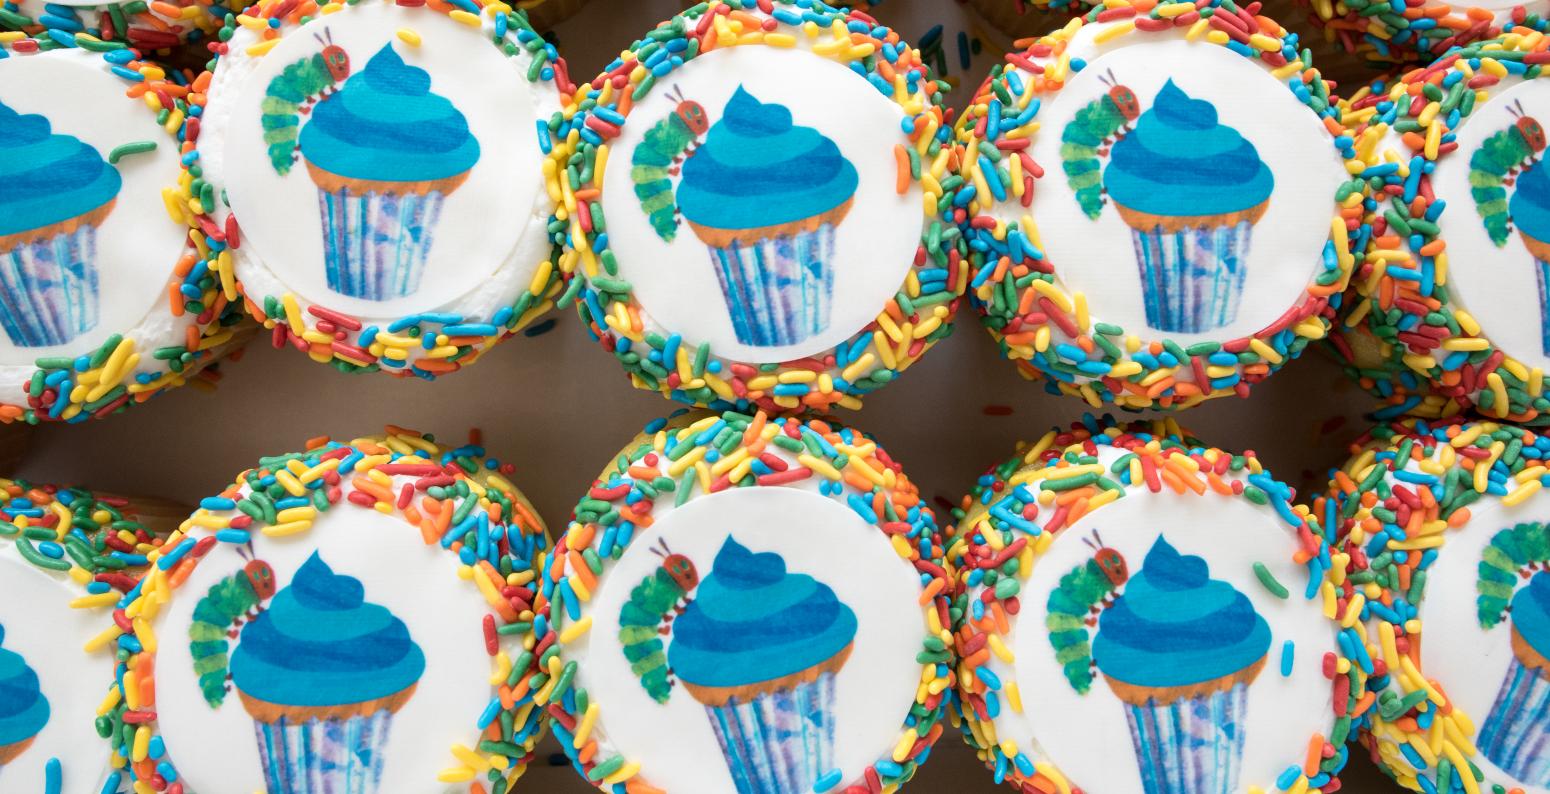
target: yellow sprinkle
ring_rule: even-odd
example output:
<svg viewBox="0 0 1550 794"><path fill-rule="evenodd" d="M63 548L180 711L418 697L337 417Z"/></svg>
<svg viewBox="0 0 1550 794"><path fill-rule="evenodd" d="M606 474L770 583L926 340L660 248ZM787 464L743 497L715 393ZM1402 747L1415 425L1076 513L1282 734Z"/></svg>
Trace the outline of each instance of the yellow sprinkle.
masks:
<svg viewBox="0 0 1550 794"><path fill-rule="evenodd" d="M588 615L568 625L561 631L559 640L563 644L567 644L573 641L590 630L592 623L592 616Z"/></svg>

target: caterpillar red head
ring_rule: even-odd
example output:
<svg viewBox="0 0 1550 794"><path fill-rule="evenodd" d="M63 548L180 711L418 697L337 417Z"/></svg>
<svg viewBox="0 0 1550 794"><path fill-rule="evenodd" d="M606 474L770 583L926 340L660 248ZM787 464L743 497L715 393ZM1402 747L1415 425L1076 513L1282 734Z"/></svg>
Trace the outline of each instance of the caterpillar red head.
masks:
<svg viewBox="0 0 1550 794"><path fill-rule="evenodd" d="M349 56L342 46L333 43L331 30L325 29L322 35L314 34L319 43L325 45L322 54L323 61L330 75L335 82L342 82L349 77L351 70Z"/></svg>
<svg viewBox="0 0 1550 794"><path fill-rule="evenodd" d="M1099 80L1109 87L1107 94L1127 121L1136 119L1140 114L1140 104L1137 95L1129 87L1119 84L1111 69L1104 75L1100 75Z"/></svg>
<svg viewBox="0 0 1550 794"><path fill-rule="evenodd" d="M251 543L245 549L238 548L239 555L248 560L245 564L242 572L258 598L262 601L273 597L277 591L277 579L273 567L265 561L256 558L253 554Z"/></svg>
<svg viewBox="0 0 1550 794"><path fill-rule="evenodd" d="M699 575L693 562L684 555L673 553L666 543L664 539L659 538L660 548L651 548L652 552L663 558L662 568L686 594L697 588L699 581Z"/></svg>
<svg viewBox="0 0 1550 794"><path fill-rule="evenodd" d="M1104 545L1096 529L1092 535L1096 542L1092 539L1084 539L1085 543L1096 550L1094 561L1107 579L1116 587L1123 585L1129 578L1128 566L1122 555L1116 550Z"/></svg>
<svg viewBox="0 0 1550 794"><path fill-rule="evenodd" d="M672 92L667 93L668 97L676 102L675 114L695 136L706 134L710 125L706 111L700 103L685 99L680 87L675 85Z"/></svg>
<svg viewBox="0 0 1550 794"><path fill-rule="evenodd" d="M1515 126L1531 150L1535 152L1543 151L1547 145L1547 137L1544 129L1537 120L1525 113L1521 100L1517 100L1508 110L1516 118Z"/></svg>

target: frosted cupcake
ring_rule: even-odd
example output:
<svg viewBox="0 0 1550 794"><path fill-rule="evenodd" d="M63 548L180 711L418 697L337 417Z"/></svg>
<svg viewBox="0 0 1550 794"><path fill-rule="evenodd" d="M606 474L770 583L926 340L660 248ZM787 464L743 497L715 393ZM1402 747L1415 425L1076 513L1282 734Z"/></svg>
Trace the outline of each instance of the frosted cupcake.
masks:
<svg viewBox="0 0 1550 794"><path fill-rule="evenodd" d="M717 123L709 128L704 144L683 165L677 207L696 234L710 249L711 261L739 342L751 346L783 346L795 344L824 331L829 325L834 282L835 229L850 212L859 180L855 167L843 157L834 142L815 129L794 125L788 107L762 103L740 85Z"/></svg>
<svg viewBox="0 0 1550 794"><path fill-rule="evenodd" d="M1218 122L1216 109L1211 103L1190 97L1169 79L1129 133L1113 144L1111 161L1103 172L1103 184L1119 213L1131 229L1143 287L1147 326L1169 333L1204 333L1236 322L1246 280L1253 226L1265 215L1275 179L1253 145L1237 131Z"/></svg>
<svg viewBox="0 0 1550 794"><path fill-rule="evenodd" d="M120 651L111 681L112 697L97 721L118 771L135 789L173 778L189 791L341 792L374 794L414 790L453 794L512 790L547 729L546 713L532 707L531 689L521 683L537 662L518 639L534 618L536 552L546 544L543 527L523 495L504 477L513 467L486 456L478 442L444 446L428 435L393 427L389 433L338 442L324 438L306 451L269 457L201 504L151 560L145 578L113 605L136 618L128 631L102 639ZM150 593L165 604L146 613ZM136 753L131 738L153 749Z"/></svg>
<svg viewBox="0 0 1550 794"><path fill-rule="evenodd" d="M998 780L1019 791L1117 791L1144 794L1207 794L1338 789L1350 729L1349 710L1361 701L1348 676L1330 663L1338 638L1320 603L1333 596L1328 544L1314 515L1250 453L1242 455L1205 445L1168 421L1120 423L1109 417L1087 419L1019 446L1018 454L984 472L962 505L947 559L958 585L955 637L962 655L958 683L962 736Z"/></svg>
<svg viewBox="0 0 1550 794"><path fill-rule="evenodd" d="M427 254L433 244L444 199L462 185L481 154L478 141L471 135L465 117L450 101L430 91L430 75L424 70L406 65L390 43L373 55L362 72L317 107L299 135L299 151L317 188L324 233L324 254L329 288L348 296L380 301L409 296L419 290ZM276 167L283 175L290 166L281 160Z"/></svg>
<svg viewBox="0 0 1550 794"><path fill-rule="evenodd" d="M335 574L315 552L258 617L245 625L230 658L231 682L255 724L268 791L289 791L318 787L371 794L379 789L393 717L414 695L427 661L403 621L379 605L367 602L360 580Z"/></svg>
<svg viewBox="0 0 1550 794"><path fill-rule="evenodd" d="M1511 646L1513 658L1495 701L1482 726L1477 743L1482 753L1514 778L1539 786L1550 786L1550 724L1542 717L1541 706L1550 696L1550 630L1550 574L1540 571L1512 597L1508 617L1511 623ZM1537 542L1545 543L1542 534Z"/></svg>
<svg viewBox="0 0 1550 794"><path fill-rule="evenodd" d="M4 647L0 647L0 774L3 774L3 767L29 748L50 717L50 705L41 690L37 674L22 656ZM0 646L4 641L4 628L0 626Z"/></svg>
<svg viewBox="0 0 1550 794"><path fill-rule="evenodd" d="M946 628L947 584L934 516L902 469L869 436L828 422L732 412L693 412L650 423L588 487L555 551L542 560L540 613L524 646L549 650L537 673L526 680L538 708L553 714L556 737L579 773L603 791L718 792L773 794L859 790L897 791L914 776L942 732L955 647Z"/></svg>
<svg viewBox="0 0 1550 794"><path fill-rule="evenodd" d="M112 211L123 183L119 173L97 150L77 138L53 132L47 117L21 114L0 101L0 150L7 153L0 163L0 255L9 265L0 270L0 326L14 345L31 348L61 345L96 327L99 318L98 299L97 228Z"/></svg>
<svg viewBox="0 0 1550 794"><path fill-rule="evenodd" d="M1264 668L1271 640L1271 629L1246 596L1224 581L1212 579L1204 558L1182 555L1160 535L1119 597L1101 615L1092 648L1094 662L1115 694L1127 707L1126 714L1146 794L1188 794L1237 791L1247 723L1248 689Z"/></svg>
<svg viewBox="0 0 1550 794"><path fill-rule="evenodd" d="M858 624L854 611L838 599L830 587L806 575L788 573L780 555L753 552L729 537L714 559L714 565L675 624L667 661L687 690L705 708L739 794L807 790L834 766L835 724L829 717L836 707L835 677L850 657Z"/></svg>

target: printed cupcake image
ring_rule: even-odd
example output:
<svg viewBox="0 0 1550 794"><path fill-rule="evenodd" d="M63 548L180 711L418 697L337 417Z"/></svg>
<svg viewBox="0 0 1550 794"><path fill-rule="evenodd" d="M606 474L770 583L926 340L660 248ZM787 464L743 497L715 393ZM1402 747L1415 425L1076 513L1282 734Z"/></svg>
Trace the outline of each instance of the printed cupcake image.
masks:
<svg viewBox="0 0 1550 794"><path fill-rule="evenodd" d="M1493 243L1499 248L1505 247L1515 224L1524 245L1535 260L1535 276L1539 291L1542 351L1550 356L1550 311L1546 308L1550 297L1550 221L1550 176L1540 165L1541 154L1546 146L1546 132L1535 119L1525 115L1520 102L1508 109L1516 119L1514 124L1488 137L1470 157L1469 184L1476 208ZM1506 193L1513 188L1510 200Z"/></svg>
<svg viewBox="0 0 1550 794"><path fill-rule="evenodd" d="M214 585L195 609L189 643L204 696L212 708L220 708L232 688L253 720L268 794L306 794L328 790L375 794L382 784L384 753L394 715L413 697L426 663L422 650L410 636L405 623L380 605L368 603L360 580L336 574L316 552L297 571L290 585L277 591L273 569L261 560L250 561L242 570Z"/></svg>
<svg viewBox="0 0 1550 794"><path fill-rule="evenodd" d="M1550 724L1545 707L1550 701L1550 573L1545 570L1550 560L1550 536L1542 523L1525 523L1497 533L1482 554L1479 570L1477 606L1481 628L1491 631L1505 622L1509 623L1512 660L1487 718L1479 725L1476 745L1486 758L1522 784L1541 787L1550 786Z"/></svg>
<svg viewBox="0 0 1550 794"><path fill-rule="evenodd" d="M740 85L713 127L700 104L682 99L674 113L652 127L632 155L632 176L638 199L660 238L670 242L676 237L679 213L709 249L711 262L739 343L766 348L796 344L822 332L829 326L834 280L835 229L852 209L859 175L834 142L815 129L794 125L789 108L760 101ZM682 172L675 200L672 179Z"/></svg>
<svg viewBox="0 0 1550 794"><path fill-rule="evenodd" d="M836 676L850 657L858 624L855 613L826 585L806 575L788 573L784 559L776 553L754 553L729 536L717 554L710 573L701 583L694 562L663 547L664 565L634 588L620 616L620 643L646 691L658 702L667 704L677 683L704 707L738 794L773 794L808 791L834 768Z"/></svg>
<svg viewBox="0 0 1550 794"><path fill-rule="evenodd" d="M287 66L268 86L262 116L270 163L282 177L291 171L300 154L317 189L323 232L324 261L329 289L349 297L380 301L406 297L418 292L446 197L462 186L480 156L480 147L462 113L447 99L431 92L431 77L425 70L407 65L390 44L382 46L357 75L351 76L351 59L341 46L328 42L320 53Z"/></svg>
<svg viewBox="0 0 1550 794"><path fill-rule="evenodd" d="M63 345L97 326L99 315L99 276L97 268L97 229L112 212L123 183L120 174L93 147L72 136L52 133L50 120L40 115L24 115L0 102L0 181L0 312L0 326L13 345L29 348Z"/></svg>
<svg viewBox="0 0 1550 794"><path fill-rule="evenodd" d="M1115 82L1106 94L1080 110L1062 133L1061 159L1069 182L1085 215L1098 219L1106 196L1132 231L1148 327L1171 333L1204 333L1236 322L1246 281L1253 226L1266 214L1275 180L1253 144L1232 128L1219 123L1216 109L1209 101L1192 98L1169 79L1144 113L1133 91ZM1111 161L1098 172L1105 150Z"/></svg>
<svg viewBox="0 0 1550 794"><path fill-rule="evenodd" d="M4 629L0 626L0 770L28 749L50 719L50 706L42 692L37 674L20 655L4 647Z"/></svg>
<svg viewBox="0 0 1550 794"><path fill-rule="evenodd" d="M1094 667L1124 706L1145 794L1232 794L1237 791L1245 738L1247 691L1264 667L1271 640L1269 627L1245 595L1223 581L1211 579L1205 559L1184 555L1159 536L1132 577L1123 559L1113 549L1101 548L1095 558L1063 576L1057 589L1051 593L1047 629L1070 686L1083 695L1090 691ZM1098 626L1089 647L1089 626Z"/></svg>

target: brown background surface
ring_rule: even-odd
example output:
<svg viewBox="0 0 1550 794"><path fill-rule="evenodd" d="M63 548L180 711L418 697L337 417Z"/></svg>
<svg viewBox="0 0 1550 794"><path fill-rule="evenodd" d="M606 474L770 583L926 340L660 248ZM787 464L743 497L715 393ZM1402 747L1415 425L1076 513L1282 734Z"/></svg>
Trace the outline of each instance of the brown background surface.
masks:
<svg viewBox="0 0 1550 794"><path fill-rule="evenodd" d="M35 429L19 473L38 481L72 482L121 493L157 495L192 502L216 492L260 456L293 450L318 434L346 437L374 432L390 422L461 439L470 426L482 429L490 453L517 466L515 477L552 528L563 528L573 504L602 465L647 422L675 408L654 394L631 390L611 356L595 347L571 313L561 312L553 332L503 343L471 369L434 383L338 373L290 350L273 350L260 338L241 361L229 365L215 394L183 388L124 415L84 425ZM877 436L927 494L955 501L982 470L1010 454L1016 441L1079 418L1087 406L1021 380L967 313L956 331L898 381L869 399L866 409L840 418ZM1324 349L1314 349L1256 390L1250 400L1218 400L1180 415L1184 424L1218 447L1256 451L1277 476L1304 491L1322 485L1325 471L1343 461L1346 446L1365 429L1370 402L1348 382ZM679 8L675 0L594 0L578 17L558 27L561 46L578 80L594 74L623 47ZM944 24L951 77L964 78L957 65L956 33L976 26L954 0L888 0L871 12L914 42L935 23ZM908 790L921 794L1000 792L966 746L949 732ZM1326 72L1350 88L1370 75L1351 59L1335 57L1290 7L1272 4L1272 13L1312 45ZM540 757L517 791L575 793L593 790L566 767L548 767ZM1346 774L1345 791L1399 791L1363 760L1356 760ZM989 68L994 33L976 31L986 49L967 75L976 84ZM1302 748L1289 748L1289 757L1300 759Z"/></svg>

